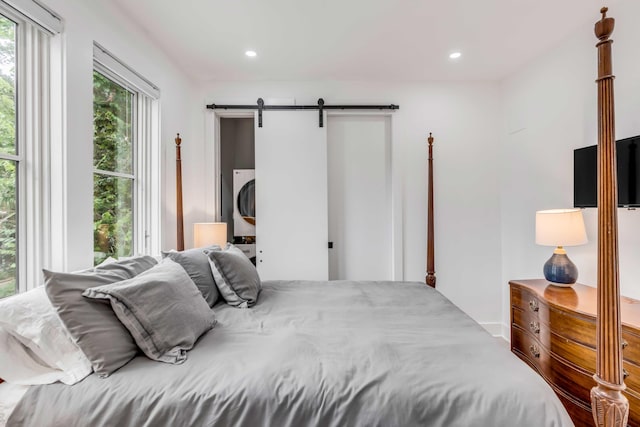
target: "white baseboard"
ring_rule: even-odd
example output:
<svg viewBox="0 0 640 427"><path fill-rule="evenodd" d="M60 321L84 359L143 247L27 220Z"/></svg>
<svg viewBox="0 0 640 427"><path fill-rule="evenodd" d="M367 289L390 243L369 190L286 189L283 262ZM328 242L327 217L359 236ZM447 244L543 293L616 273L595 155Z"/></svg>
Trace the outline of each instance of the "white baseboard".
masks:
<svg viewBox="0 0 640 427"><path fill-rule="evenodd" d="M497 322L484 322L479 324L493 336L498 337L503 337L503 326L501 323Z"/></svg>
<svg viewBox="0 0 640 427"><path fill-rule="evenodd" d="M483 322L479 324L493 336L501 338L510 343L510 330L508 326L502 323L498 322Z"/></svg>
<svg viewBox="0 0 640 427"><path fill-rule="evenodd" d="M507 342L511 342L510 341L511 332L509 326L506 324L501 324L502 326L502 336Z"/></svg>

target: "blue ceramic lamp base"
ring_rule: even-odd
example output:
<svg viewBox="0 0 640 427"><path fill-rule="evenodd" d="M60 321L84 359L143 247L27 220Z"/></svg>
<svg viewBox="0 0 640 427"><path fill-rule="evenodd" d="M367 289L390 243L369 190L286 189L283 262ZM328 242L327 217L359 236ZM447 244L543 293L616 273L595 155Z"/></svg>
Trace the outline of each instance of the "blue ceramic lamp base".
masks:
<svg viewBox="0 0 640 427"><path fill-rule="evenodd" d="M561 247L557 247L552 256L544 265L543 271L545 279L549 281L551 285L563 287L570 287L577 281L578 275L578 271L576 266L568 257L565 250Z"/></svg>

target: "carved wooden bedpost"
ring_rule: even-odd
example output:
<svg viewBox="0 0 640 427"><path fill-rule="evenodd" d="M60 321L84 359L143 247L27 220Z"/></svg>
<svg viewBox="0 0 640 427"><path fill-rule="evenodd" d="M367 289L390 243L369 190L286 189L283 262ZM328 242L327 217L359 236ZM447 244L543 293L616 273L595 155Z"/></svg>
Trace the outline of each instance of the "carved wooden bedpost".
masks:
<svg viewBox="0 0 640 427"><path fill-rule="evenodd" d="M433 190L433 145L434 139L430 133L428 140L428 202L427 225L427 274L425 279L426 284L434 288L436 287L436 281L434 261L434 211L433 207L434 203Z"/></svg>
<svg viewBox="0 0 640 427"><path fill-rule="evenodd" d="M182 182L181 159L181 139L178 133L175 139L176 147L176 183L177 223L177 250L180 251L184 250L184 236L183 213L183 205Z"/></svg>
<svg viewBox="0 0 640 427"><path fill-rule="evenodd" d="M598 129L599 133L598 148L598 260L597 283L597 366L594 378L597 384L591 391L591 403L594 419L597 426L615 427L627 425L629 406L627 399L622 393L625 388L622 363L620 300L618 260L617 187L613 79L610 36L614 28L614 19L606 17L607 8L601 8L602 19L595 24L595 33L600 41L596 44L598 51Z"/></svg>

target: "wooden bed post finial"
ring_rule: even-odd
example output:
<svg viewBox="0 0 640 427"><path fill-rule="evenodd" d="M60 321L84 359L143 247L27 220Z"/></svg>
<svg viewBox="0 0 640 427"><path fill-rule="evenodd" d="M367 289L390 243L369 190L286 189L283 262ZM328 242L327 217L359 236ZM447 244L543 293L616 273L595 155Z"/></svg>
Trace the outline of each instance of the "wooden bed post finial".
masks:
<svg viewBox="0 0 640 427"><path fill-rule="evenodd" d="M601 9L602 17L595 25L595 34L599 40L596 46L598 50L598 145L598 193L597 197L598 211L598 257L597 280L597 314L596 337L597 359L595 378L596 386L591 389L591 405L595 424L599 427L622 427L627 425L629 410L628 399L621 393L625 388L622 361L622 351L618 249L617 191L614 98L611 40L609 38L614 28L614 19L606 17L607 7Z"/></svg>
<svg viewBox="0 0 640 427"><path fill-rule="evenodd" d="M595 30L596 37L602 41L606 41L611 35L613 31L615 23L614 19L606 16L608 9L607 7L602 7L600 11L602 15L601 20L596 22L594 32Z"/></svg>
<svg viewBox="0 0 640 427"><path fill-rule="evenodd" d="M176 149L176 206L177 228L177 240L176 247L178 251L184 250L184 233L183 210L182 178L181 165L181 144L182 140L178 132L175 139Z"/></svg>
<svg viewBox="0 0 640 427"><path fill-rule="evenodd" d="M433 144L434 140L431 131L427 140L428 142L428 196L427 229L427 272L425 280L426 284L434 288L436 287L436 282L434 258L434 215L433 176Z"/></svg>

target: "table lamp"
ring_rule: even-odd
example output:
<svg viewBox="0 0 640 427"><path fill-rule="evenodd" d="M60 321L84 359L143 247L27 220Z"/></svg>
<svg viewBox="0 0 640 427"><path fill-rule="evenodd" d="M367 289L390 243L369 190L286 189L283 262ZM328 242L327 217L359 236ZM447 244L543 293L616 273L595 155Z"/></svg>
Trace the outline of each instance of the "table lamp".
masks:
<svg viewBox="0 0 640 427"><path fill-rule="evenodd" d="M218 245L223 248L226 246L227 238L227 223L194 223L194 247L199 248L214 245Z"/></svg>
<svg viewBox="0 0 640 427"><path fill-rule="evenodd" d="M552 256L544 265L543 269L545 278L553 285L565 287L569 287L577 281L578 275L577 267L568 257L563 247L582 245L588 242L582 213L580 209L553 209L553 210L536 211L536 244L556 247Z"/></svg>

